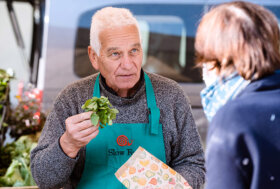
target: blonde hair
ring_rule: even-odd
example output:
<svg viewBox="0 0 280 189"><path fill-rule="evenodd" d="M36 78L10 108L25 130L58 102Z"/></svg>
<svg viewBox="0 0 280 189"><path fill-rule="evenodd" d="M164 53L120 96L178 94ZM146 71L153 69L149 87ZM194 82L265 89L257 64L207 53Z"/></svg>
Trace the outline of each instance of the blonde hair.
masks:
<svg viewBox="0 0 280 189"><path fill-rule="evenodd" d="M236 71L246 80L254 80L273 73L276 69L280 68L279 39L279 29L276 17L269 11L263 7L252 3L237 1L238 2L233 2L222 4L214 8L204 15L200 23L197 31L195 43L196 57L196 61L198 65L209 62L214 63L213 68L217 69L219 75L226 76Z"/></svg>
<svg viewBox="0 0 280 189"><path fill-rule="evenodd" d="M99 53L101 46L101 45L99 37L100 32L101 32L106 29L130 25L135 25L139 32L139 27L137 21L131 12L127 9L123 8L106 7L99 10L92 16L92 19L90 31L90 45L94 50L97 54L99 57Z"/></svg>

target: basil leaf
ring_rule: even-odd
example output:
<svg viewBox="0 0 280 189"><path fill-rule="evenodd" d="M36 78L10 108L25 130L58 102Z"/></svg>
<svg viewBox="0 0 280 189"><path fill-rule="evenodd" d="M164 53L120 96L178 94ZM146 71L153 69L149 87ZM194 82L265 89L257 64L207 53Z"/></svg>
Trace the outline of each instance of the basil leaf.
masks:
<svg viewBox="0 0 280 189"><path fill-rule="evenodd" d="M93 113L91 115L91 121L94 126L96 126L97 125L99 120L99 116L97 114Z"/></svg>

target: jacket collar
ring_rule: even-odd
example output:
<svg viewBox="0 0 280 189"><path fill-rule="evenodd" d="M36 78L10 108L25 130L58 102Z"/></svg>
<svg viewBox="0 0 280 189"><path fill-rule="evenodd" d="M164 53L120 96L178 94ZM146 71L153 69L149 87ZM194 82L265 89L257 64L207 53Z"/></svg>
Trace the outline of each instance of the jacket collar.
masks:
<svg viewBox="0 0 280 189"><path fill-rule="evenodd" d="M253 81L237 96L243 96L247 93L250 93L260 91L265 91L275 89L280 89L280 74L279 72L275 72L274 74L267 76L255 81Z"/></svg>

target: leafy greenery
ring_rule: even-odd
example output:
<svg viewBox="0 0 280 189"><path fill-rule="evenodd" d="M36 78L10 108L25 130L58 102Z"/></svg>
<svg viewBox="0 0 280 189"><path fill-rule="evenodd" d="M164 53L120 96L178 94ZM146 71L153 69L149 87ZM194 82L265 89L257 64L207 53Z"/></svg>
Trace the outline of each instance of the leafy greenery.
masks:
<svg viewBox="0 0 280 189"><path fill-rule="evenodd" d="M94 97L86 101L84 105L82 105L82 110L83 108L86 112L90 111L94 111L93 112L91 115L91 121L94 126L96 126L100 120L100 127L103 128L106 124L111 125L113 124L112 120L115 119L116 119L116 114L120 112L116 109L111 107L113 106L111 104L108 99L107 97L101 96L100 98Z"/></svg>
<svg viewBox="0 0 280 189"><path fill-rule="evenodd" d="M0 70L0 102L5 101L7 96L7 88L9 84L10 79L12 78L5 70L1 69Z"/></svg>
<svg viewBox="0 0 280 189"><path fill-rule="evenodd" d="M9 82L12 77L4 70L0 69L0 120L4 117L4 121L0 127L0 176L0 187L4 186L34 186L36 185L32 177L30 169L30 152L37 144L39 133L43 126L46 118L45 114L41 110L41 93L38 93L34 87L28 87L24 92L15 97L18 99L18 104L15 109L10 109L9 96ZM1 146L4 144L6 133L17 141ZM27 134L32 134L34 135L25 135ZM5 107L5 111L3 111Z"/></svg>
<svg viewBox="0 0 280 189"><path fill-rule="evenodd" d="M1 159L0 168L0 187L3 186L32 186L36 185L32 177L30 169L30 153L33 148L37 145L36 141L38 141L36 137L32 136L24 135L26 136L21 136L18 140L1 148L1 154L0 161ZM5 165L9 165L9 168L5 167Z"/></svg>

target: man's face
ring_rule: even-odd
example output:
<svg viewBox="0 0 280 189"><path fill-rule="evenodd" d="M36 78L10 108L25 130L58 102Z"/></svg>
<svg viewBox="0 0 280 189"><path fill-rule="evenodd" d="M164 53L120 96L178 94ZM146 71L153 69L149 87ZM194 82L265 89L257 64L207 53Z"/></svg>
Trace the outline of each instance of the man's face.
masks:
<svg viewBox="0 0 280 189"><path fill-rule="evenodd" d="M128 92L129 89L133 88L135 84L139 81L140 77L140 73L142 61L142 50L140 41L139 34L137 27L133 25L118 27L116 28L103 30L99 35L101 44L100 56L95 55L97 67L92 65L101 72L102 76L106 78L106 84L119 94L119 93Z"/></svg>

